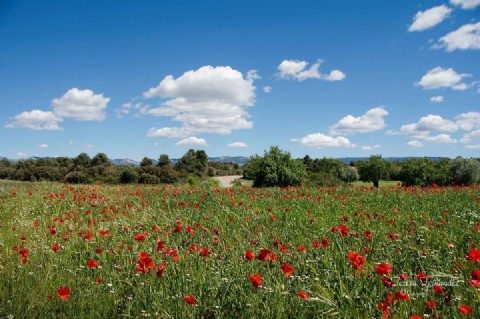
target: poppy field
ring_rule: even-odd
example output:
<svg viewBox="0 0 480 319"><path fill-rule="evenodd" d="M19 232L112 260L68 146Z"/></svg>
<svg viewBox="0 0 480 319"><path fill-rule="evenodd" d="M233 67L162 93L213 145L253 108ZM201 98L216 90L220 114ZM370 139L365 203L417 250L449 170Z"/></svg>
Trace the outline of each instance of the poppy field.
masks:
<svg viewBox="0 0 480 319"><path fill-rule="evenodd" d="M346 318L480 318L480 187L474 185L424 188L393 186L378 188L346 186L342 187L232 188L223 189L207 186L190 187L134 185L71 185L52 183L25 183L1 182L0 187L0 318Z"/></svg>

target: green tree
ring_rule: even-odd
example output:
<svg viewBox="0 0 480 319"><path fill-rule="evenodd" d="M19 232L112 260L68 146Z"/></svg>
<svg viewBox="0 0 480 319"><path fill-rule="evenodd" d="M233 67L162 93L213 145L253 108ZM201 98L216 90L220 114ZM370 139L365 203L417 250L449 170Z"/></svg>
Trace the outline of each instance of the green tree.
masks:
<svg viewBox="0 0 480 319"><path fill-rule="evenodd" d="M460 184L470 185L476 183L480 181L480 161L475 159L464 159L460 157L456 157L451 163L450 171L451 173L452 179L455 183Z"/></svg>
<svg viewBox="0 0 480 319"><path fill-rule="evenodd" d="M157 166L159 166L161 168L168 166L171 166L172 164L170 160L168 155L166 154L161 154L158 160L158 162Z"/></svg>
<svg viewBox="0 0 480 319"><path fill-rule="evenodd" d="M298 161L291 158L291 153L283 151L278 146L272 146L269 152L265 151L263 157L256 155L251 157L249 161L245 164L244 173L244 178L249 179L254 181L254 187L261 187L278 186L283 187L291 185L299 185L304 179L306 175L306 170L302 161Z"/></svg>
<svg viewBox="0 0 480 319"><path fill-rule="evenodd" d="M404 186L429 186L433 184L442 185L447 184L450 179L448 169L448 160L445 159L435 162L428 158L424 157L425 158L412 158L402 163L398 176L399 179Z"/></svg>
<svg viewBox="0 0 480 319"><path fill-rule="evenodd" d="M360 176L360 180L367 182L372 182L374 186L378 188L380 179L387 179L389 176L389 164L383 159L381 155L372 155L368 160L359 162L358 172Z"/></svg>

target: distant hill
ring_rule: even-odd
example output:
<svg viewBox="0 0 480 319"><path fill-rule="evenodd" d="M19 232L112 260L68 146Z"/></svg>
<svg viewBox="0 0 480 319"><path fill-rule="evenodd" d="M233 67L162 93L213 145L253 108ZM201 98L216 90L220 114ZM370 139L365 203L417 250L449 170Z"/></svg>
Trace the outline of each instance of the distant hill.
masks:
<svg viewBox="0 0 480 319"><path fill-rule="evenodd" d="M209 157L208 160L212 162L230 163L231 162L236 163L240 165L244 165L249 159L249 157L239 156L229 157L231 156L223 156L219 157ZM126 158L127 159L113 159L110 161L114 164L121 165L129 165L137 167L140 166L140 162L138 162L134 160ZM173 164L175 164L180 159L170 159ZM151 159L154 165L158 164L158 160L152 159Z"/></svg>
<svg viewBox="0 0 480 319"><path fill-rule="evenodd" d="M364 161L369 159L369 157L345 157L341 158L336 159L347 164L350 164L353 160L353 162L360 161ZM384 160L394 162L400 162L408 160L414 158L420 158L418 157L382 157ZM426 157L429 159L433 161L438 161L443 157Z"/></svg>

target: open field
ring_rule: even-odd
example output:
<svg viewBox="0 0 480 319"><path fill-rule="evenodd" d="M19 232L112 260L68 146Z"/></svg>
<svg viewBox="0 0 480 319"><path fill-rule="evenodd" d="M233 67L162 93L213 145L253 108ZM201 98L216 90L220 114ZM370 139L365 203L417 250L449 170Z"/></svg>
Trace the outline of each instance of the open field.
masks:
<svg viewBox="0 0 480 319"><path fill-rule="evenodd" d="M480 312L480 191L479 186L442 188L362 187L322 188L227 188L223 189L165 186L148 186L66 185L50 183L20 183L0 182L0 318L341 318L427 318L479 318Z"/></svg>

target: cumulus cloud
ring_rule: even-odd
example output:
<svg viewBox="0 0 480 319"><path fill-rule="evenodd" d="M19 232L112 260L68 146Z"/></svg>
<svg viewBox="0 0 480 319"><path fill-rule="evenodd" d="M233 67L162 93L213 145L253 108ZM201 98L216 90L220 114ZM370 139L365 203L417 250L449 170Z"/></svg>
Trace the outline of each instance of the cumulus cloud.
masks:
<svg viewBox="0 0 480 319"><path fill-rule="evenodd" d="M18 157L23 158L27 158L28 156L28 154L24 152L18 152L17 155Z"/></svg>
<svg viewBox="0 0 480 319"><path fill-rule="evenodd" d="M151 128L148 132L147 136L168 137L185 137L200 133L228 134L235 130L252 128L253 123L248 121L249 115L245 108L255 105L255 87L253 83L253 78L245 79L242 73L228 66L220 67L205 66L197 70L188 71L176 79L171 74L165 77L158 86L151 88L143 94L146 99L157 97L170 98L159 107L148 109L145 113L149 115L170 117L173 121L182 122L182 127Z"/></svg>
<svg viewBox="0 0 480 319"><path fill-rule="evenodd" d="M88 89L82 90L75 88L73 88L68 91L60 98L56 98L52 100L52 105L54 108L54 114L62 118L70 118L83 121L103 121L106 117L105 109L110 100L110 98L103 97L103 94L96 94L92 91Z"/></svg>
<svg viewBox="0 0 480 319"><path fill-rule="evenodd" d="M452 13L452 9L444 5L440 5L429 9L424 11L417 12L413 19L413 22L409 28L409 32L416 31L422 31L433 27L440 23Z"/></svg>
<svg viewBox="0 0 480 319"><path fill-rule="evenodd" d="M300 143L304 145L309 147L322 148L335 148L342 147L349 148L356 146L350 142L347 138L341 136L335 137L328 136L321 133L314 133L299 139L291 139L291 141Z"/></svg>
<svg viewBox="0 0 480 319"><path fill-rule="evenodd" d="M371 151L371 150L380 148L380 145L376 144L378 145L370 145L372 146L366 145L361 147L363 151L364 150Z"/></svg>
<svg viewBox="0 0 480 319"><path fill-rule="evenodd" d="M6 128L25 128L35 130L48 130L52 131L59 130L63 130L63 128L59 127L59 123L63 120L52 112L49 111L47 112L39 110L33 110L31 111L26 111L19 114L14 117L11 122L5 125Z"/></svg>
<svg viewBox="0 0 480 319"><path fill-rule="evenodd" d="M473 9L478 6L480 5L480 0L450 0L450 3L456 5L457 5L464 9Z"/></svg>
<svg viewBox="0 0 480 319"><path fill-rule="evenodd" d="M323 74L318 71L319 67L323 62L323 60L319 60L308 68L306 67L310 64L306 61L292 60L285 60L280 63L277 69L278 69L277 77L281 79L291 79L295 80L302 81L309 79L320 79L328 81L337 81L342 80L347 76L342 71L336 70L331 71L329 74Z"/></svg>
<svg viewBox="0 0 480 319"><path fill-rule="evenodd" d="M435 103L439 103L444 102L444 97L442 96L434 96L430 98L430 101Z"/></svg>
<svg viewBox="0 0 480 319"><path fill-rule="evenodd" d="M441 88L450 88L454 90L464 90L470 86L462 81L464 78L471 77L471 74L459 74L452 68L445 69L441 67L435 67L427 72L416 84L426 90L436 89Z"/></svg>
<svg viewBox="0 0 480 319"><path fill-rule="evenodd" d="M48 144L42 144L38 145L39 148L46 149L49 147Z"/></svg>
<svg viewBox="0 0 480 319"><path fill-rule="evenodd" d="M235 142L228 144L228 147L237 148L243 148L247 147L247 144L243 142Z"/></svg>
<svg viewBox="0 0 480 319"><path fill-rule="evenodd" d="M208 146L205 139L201 138L198 138L194 136L192 136L181 140L174 145L178 146Z"/></svg>
<svg viewBox="0 0 480 319"><path fill-rule="evenodd" d="M270 93L272 91L272 87L268 86L264 86L263 89L264 92L266 93Z"/></svg>
<svg viewBox="0 0 480 319"><path fill-rule="evenodd" d="M330 128L330 134L350 134L371 132L382 129L386 126L384 121L384 117L389 113L382 107L377 107L369 110L361 116L357 117L350 115L345 116Z"/></svg>
<svg viewBox="0 0 480 319"><path fill-rule="evenodd" d="M446 52L451 52L457 50L480 49L480 22L473 24L474 23L463 25L458 29L447 34L439 39L439 43L433 46L435 48L445 48Z"/></svg>
<svg viewBox="0 0 480 319"><path fill-rule="evenodd" d="M465 148L470 149L480 149L480 142L479 144L471 145L466 145Z"/></svg>
<svg viewBox="0 0 480 319"><path fill-rule="evenodd" d="M407 141L406 145L411 147L418 148L423 147L423 143L419 142L421 141L416 140L412 140L408 142Z"/></svg>
<svg viewBox="0 0 480 319"><path fill-rule="evenodd" d="M412 139L407 145L414 146L422 141L436 143L465 143L463 144L475 143L480 140L480 112L469 112L460 114L455 117L455 121L445 119L438 115L429 115L421 118L418 122L402 125L399 131L388 131L387 134L394 135L405 135ZM458 140L450 135L451 133L462 132L467 132ZM436 131L437 135L431 135Z"/></svg>

